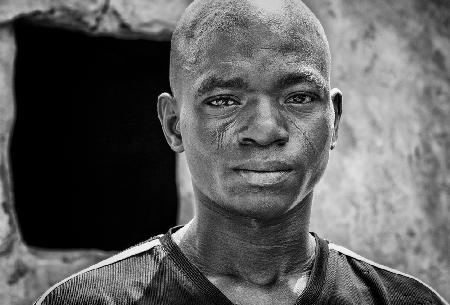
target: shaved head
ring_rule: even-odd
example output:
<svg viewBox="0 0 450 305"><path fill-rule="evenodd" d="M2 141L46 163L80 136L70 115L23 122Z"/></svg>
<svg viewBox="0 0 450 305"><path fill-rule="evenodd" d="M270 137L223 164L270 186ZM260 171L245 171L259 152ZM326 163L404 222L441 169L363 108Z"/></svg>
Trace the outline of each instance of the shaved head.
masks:
<svg viewBox="0 0 450 305"><path fill-rule="evenodd" d="M221 56L227 51L227 46L232 45L236 46L240 54L235 54L244 57L252 57L255 51L262 49L272 49L285 54L300 55L303 63L315 63L324 79L329 83L330 54L327 40L323 29L319 21L302 1L295 0L196 0L186 10L177 25L172 37L172 42L170 64L170 84L175 98L180 99L180 81L184 78L190 78L192 73L199 73L209 62L205 59L214 56Z"/></svg>

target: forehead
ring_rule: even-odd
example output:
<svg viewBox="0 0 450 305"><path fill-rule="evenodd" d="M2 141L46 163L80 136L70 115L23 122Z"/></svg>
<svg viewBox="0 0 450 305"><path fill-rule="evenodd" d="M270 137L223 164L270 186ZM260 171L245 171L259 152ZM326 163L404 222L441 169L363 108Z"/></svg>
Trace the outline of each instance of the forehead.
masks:
<svg viewBox="0 0 450 305"><path fill-rule="evenodd" d="M235 58L245 58L250 59L259 54L268 53L272 55L284 55L286 59L295 57L297 61L305 61L317 65L318 69L327 72L329 61L329 52L327 44L316 30L317 29L303 26L303 27L291 22L282 22L278 20L270 20L255 18L249 18L244 26L233 26L229 28L214 28L210 29L198 37L193 41L188 49L192 54L186 63L201 69L203 65L208 65L212 62L218 62Z"/></svg>
<svg viewBox="0 0 450 305"><path fill-rule="evenodd" d="M203 91L210 87L228 82L245 82L246 86L251 86L252 82L272 86L276 83L283 83L287 79L304 80L325 91L329 80L328 65L326 53L316 47L307 40L295 40L275 34L270 31L265 33L261 32L248 32L238 32L231 35L220 33L210 36L211 38L203 47L201 53L201 59L189 69L189 73L183 78L189 87L195 90ZM243 88L242 83L239 87Z"/></svg>

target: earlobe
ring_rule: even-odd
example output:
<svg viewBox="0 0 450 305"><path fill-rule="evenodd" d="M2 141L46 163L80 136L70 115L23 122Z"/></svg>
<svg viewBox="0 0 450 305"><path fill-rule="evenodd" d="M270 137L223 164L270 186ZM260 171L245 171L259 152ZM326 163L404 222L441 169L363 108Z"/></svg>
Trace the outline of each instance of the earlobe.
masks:
<svg viewBox="0 0 450 305"><path fill-rule="evenodd" d="M159 120L160 120L165 137L170 147L176 152L180 153L184 151L180 127L179 116L177 108L176 101L170 94L166 93L159 94L157 107L158 115Z"/></svg>
<svg viewBox="0 0 450 305"><path fill-rule="evenodd" d="M342 93L339 89L335 88L333 88L330 93L332 104L333 102L334 114L334 127L332 140L330 150L334 149L337 143L338 135L339 124L342 113Z"/></svg>

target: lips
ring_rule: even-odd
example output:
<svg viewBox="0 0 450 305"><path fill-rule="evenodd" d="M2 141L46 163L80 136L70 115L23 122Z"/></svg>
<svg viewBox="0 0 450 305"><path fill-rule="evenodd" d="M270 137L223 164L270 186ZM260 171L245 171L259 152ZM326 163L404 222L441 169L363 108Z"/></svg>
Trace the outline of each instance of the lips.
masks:
<svg viewBox="0 0 450 305"><path fill-rule="evenodd" d="M293 167L288 164L288 163L280 161L261 161L259 162L253 161L247 162L234 167L234 170L248 183L252 185L261 186L265 186L274 185L282 182L288 175L292 171Z"/></svg>
<svg viewBox="0 0 450 305"><path fill-rule="evenodd" d="M289 163L282 161L249 161L251 162L246 162L233 167L235 170L242 171L265 172L277 172L290 171L294 168Z"/></svg>

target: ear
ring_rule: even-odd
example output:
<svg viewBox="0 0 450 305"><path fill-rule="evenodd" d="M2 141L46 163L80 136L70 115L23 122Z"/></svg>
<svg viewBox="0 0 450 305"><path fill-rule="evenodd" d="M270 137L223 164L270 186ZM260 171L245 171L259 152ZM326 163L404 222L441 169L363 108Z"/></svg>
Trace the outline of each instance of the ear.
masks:
<svg viewBox="0 0 450 305"><path fill-rule="evenodd" d="M164 134L167 141L172 150L179 153L183 152L184 150L180 128L180 119L175 99L171 95L167 93L163 93L159 95L157 105L158 117L161 123Z"/></svg>
<svg viewBox="0 0 450 305"><path fill-rule="evenodd" d="M334 131L332 139L331 148L330 146L331 151L335 147L337 143L338 135L339 124L342 112L342 94L340 90L336 88L333 88L330 93L335 115L334 124Z"/></svg>

